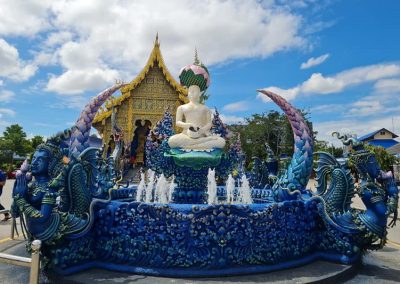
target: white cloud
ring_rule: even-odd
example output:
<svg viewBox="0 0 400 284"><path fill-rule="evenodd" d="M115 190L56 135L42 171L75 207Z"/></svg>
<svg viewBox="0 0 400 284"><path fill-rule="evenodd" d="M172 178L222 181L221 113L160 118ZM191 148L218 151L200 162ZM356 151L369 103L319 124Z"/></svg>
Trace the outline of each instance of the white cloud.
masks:
<svg viewBox="0 0 400 284"><path fill-rule="evenodd" d="M53 65L61 67L62 72L50 74L47 89L62 93L81 93L104 85L100 82L96 85L91 83L75 85L76 77L71 74L91 73L101 69L105 73L116 72L126 80L132 80L145 64L152 46L156 32L159 32L164 59L174 77L181 67L192 62L194 46L197 46L201 60L209 66L240 58L268 57L277 52L295 48L308 48L309 43L305 35L304 28L313 24L305 19L297 9L302 1L290 5L285 2L265 1L203 1L194 3L181 0L126 1L120 0L101 1L91 0L80 1L76 0L34 0L27 2L21 0L4 1L0 13L0 35L11 36L22 36L34 38L33 45L30 51L33 57L31 65L19 61L17 76L12 77L27 79L35 73L36 66ZM321 5L307 0L305 6L310 8ZM102 81L108 81L108 75L102 75ZM90 81L87 77L82 81Z"/></svg>
<svg viewBox="0 0 400 284"><path fill-rule="evenodd" d="M224 111L229 112L234 112L245 111L250 109L250 104L246 101L239 101L237 102L225 105L223 108Z"/></svg>
<svg viewBox="0 0 400 284"><path fill-rule="evenodd" d="M394 133L400 133L400 116L396 116L392 116L380 118L375 118L371 119L367 118L339 120L333 120L326 122L313 122L313 129L318 131L317 138L319 140L323 140L332 143L336 146L342 146L341 141L336 138L331 136L331 133L335 131L342 133L355 134L359 137L382 128L386 128L392 131L392 118L395 123L394 128Z"/></svg>
<svg viewBox="0 0 400 284"><path fill-rule="evenodd" d="M352 104L352 108L349 109L349 112L350 116L367 116L379 113L382 113L385 109L384 105L379 101L365 100L361 100L363 101L358 101Z"/></svg>
<svg viewBox="0 0 400 284"><path fill-rule="evenodd" d="M303 82L303 83L299 89L302 93L326 94L335 93L339 92L343 90L345 86L345 82L337 77L325 77L320 73L315 73L311 75L311 76L307 81Z"/></svg>
<svg viewBox="0 0 400 284"><path fill-rule="evenodd" d="M10 102L13 98L15 95L12 91L6 90L0 90L0 102Z"/></svg>
<svg viewBox="0 0 400 284"><path fill-rule="evenodd" d="M304 20L300 15L287 9L283 9L272 2L246 1L208 1L189 4L182 0L163 1L126 1L114 0L101 2L93 0L81 1L76 0L70 1L53 1L50 7L52 30L51 34L45 38L36 60L37 64L41 65L58 63L63 69L63 74L52 74L47 90L54 89L54 80L62 77L62 81L66 83L68 78L74 79L67 73L78 73L85 69L117 70L119 74L125 74L123 79L132 80L145 64L154 41L155 33L159 33L162 50L165 62L172 74L176 76L181 67L191 63L193 59L194 47L197 46L201 60L208 66L221 63L238 58L267 57L279 51L295 48L301 48L307 45L307 40L300 34ZM58 92L69 92L66 88L68 84L63 84L56 88ZM75 92L82 92L89 90L82 84L79 91L75 86Z"/></svg>
<svg viewBox="0 0 400 284"><path fill-rule="evenodd" d="M380 80L375 83L374 88L375 92L383 94L394 93L400 93L400 78L397 78L393 79L384 79Z"/></svg>
<svg viewBox="0 0 400 284"><path fill-rule="evenodd" d="M306 35L311 34L313 34L324 30L330 28L336 24L336 21L332 20L328 21L318 21L311 24L305 27L303 31Z"/></svg>
<svg viewBox="0 0 400 284"><path fill-rule="evenodd" d="M60 32L55 32L49 33L44 43L46 46L51 47L61 45L72 40L73 40L73 33L68 31L58 31Z"/></svg>
<svg viewBox="0 0 400 284"><path fill-rule="evenodd" d="M341 104L324 104L322 105L315 106L311 108L310 107L310 111L311 115L316 114L326 113L339 112L339 110L343 109L343 105Z"/></svg>
<svg viewBox="0 0 400 284"><path fill-rule="evenodd" d="M400 75L400 65L396 63L390 64L380 64L365 66L349 69L331 76L324 77L321 73L313 73L308 80L292 88L284 89L272 86L264 89L273 91L289 100L296 98L299 94L329 94L342 92L342 91L351 86L359 85L365 83L377 81L383 79ZM265 102L269 102L271 100L265 100L259 93L258 97L261 97ZM377 88L379 88L378 84Z"/></svg>
<svg viewBox="0 0 400 284"><path fill-rule="evenodd" d="M298 94L300 89L297 87L289 89L280 89L282 88L272 86L264 89L272 92L278 94L287 100L291 100L295 98ZM265 102L271 102L271 99L265 95L258 92L257 97L258 98Z"/></svg>
<svg viewBox="0 0 400 284"><path fill-rule="evenodd" d="M331 104L332 108L339 112L337 117L345 117L345 119L336 120L332 120L328 122L313 122L314 129L319 132L318 139L329 141L340 147L340 141L330 136L330 132L337 131L345 133L357 134L359 137L383 127L391 130L394 125L394 133L400 134L400 107L399 84L400 78L394 78L392 79L385 79L379 80L375 83L373 92L369 95L365 96L354 102L350 102L338 109Z"/></svg>
<svg viewBox="0 0 400 284"><path fill-rule="evenodd" d="M220 114L220 117L222 121L226 124L233 124L244 123L245 121L246 120L242 117L237 116L229 115Z"/></svg>
<svg viewBox="0 0 400 284"><path fill-rule="evenodd" d="M302 69L307 69L321 64L328 59L330 55L329 54L325 54L316 58L312 57L307 60L307 61L302 63L300 67Z"/></svg>
<svg viewBox="0 0 400 284"><path fill-rule="evenodd" d="M14 116L16 114L14 110L5 108L0 108L0 114L6 114L4 115Z"/></svg>
<svg viewBox="0 0 400 284"><path fill-rule="evenodd" d="M55 56L55 54L40 52L41 53L36 53L34 59L34 64L37 66L45 66L53 64L53 65L57 63Z"/></svg>
<svg viewBox="0 0 400 284"><path fill-rule="evenodd" d="M28 64L20 59L18 51L15 47L6 42L5 40L0 38L0 77L9 78L15 81L24 81L28 79L36 73L37 67L31 64Z"/></svg>
<svg viewBox="0 0 400 284"><path fill-rule="evenodd" d="M64 73L58 77L52 77L49 81L47 85L46 90L60 94L79 94L86 90L94 90L103 88L112 83L120 77L117 70L111 70L95 68L96 69L70 70Z"/></svg>
<svg viewBox="0 0 400 284"><path fill-rule="evenodd" d="M11 1L5 0L1 1L0 18L0 35L13 36L32 36L41 31L49 29L51 27L50 22L50 8L51 0L33 0L29 1L19 0L13 0Z"/></svg>
<svg viewBox="0 0 400 284"><path fill-rule="evenodd" d="M381 117L384 115L391 115L400 112L400 79L396 78L394 79L385 79L377 81L371 94L365 96L355 101L348 100L346 103L338 104L326 104L314 106L310 110L311 114L331 113L335 112L338 116L351 118L354 117Z"/></svg>
<svg viewBox="0 0 400 284"><path fill-rule="evenodd" d="M349 112L346 116L371 116L375 117L390 114L395 114L400 112L400 84L399 86L400 79L384 79L378 81L374 86L374 90L370 95L362 97L361 99L349 105Z"/></svg>

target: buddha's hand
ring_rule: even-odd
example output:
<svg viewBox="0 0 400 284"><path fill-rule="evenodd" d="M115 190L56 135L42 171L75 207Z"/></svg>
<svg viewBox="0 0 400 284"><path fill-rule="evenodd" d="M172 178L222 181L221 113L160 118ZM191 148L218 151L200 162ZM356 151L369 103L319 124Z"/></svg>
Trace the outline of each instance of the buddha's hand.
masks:
<svg viewBox="0 0 400 284"><path fill-rule="evenodd" d="M189 130L193 132L199 132L200 130L200 128L198 127L193 126L189 127Z"/></svg>
<svg viewBox="0 0 400 284"><path fill-rule="evenodd" d="M206 127L201 127L203 128L199 128L198 132L200 132L198 133L204 136L210 136L211 134L210 129Z"/></svg>
<svg viewBox="0 0 400 284"><path fill-rule="evenodd" d="M182 127L192 131L197 131L198 127L195 125L191 123L185 123L184 127Z"/></svg>
<svg viewBox="0 0 400 284"><path fill-rule="evenodd" d="M25 196L27 189L27 178L25 173L23 172L18 172L16 176L16 180L14 189L13 194L13 196L19 195L23 197L24 196Z"/></svg>

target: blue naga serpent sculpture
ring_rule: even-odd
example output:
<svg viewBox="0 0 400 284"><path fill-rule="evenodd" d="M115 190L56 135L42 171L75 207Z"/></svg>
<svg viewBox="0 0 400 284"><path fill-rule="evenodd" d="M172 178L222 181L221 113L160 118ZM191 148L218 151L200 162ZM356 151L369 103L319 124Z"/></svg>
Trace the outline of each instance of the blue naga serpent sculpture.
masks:
<svg viewBox="0 0 400 284"><path fill-rule="evenodd" d="M101 161L98 153L98 149L89 147L88 140L93 119L100 106L116 91L121 87L122 83L118 83L99 94L87 104L73 127L49 138L45 143L38 146L32 158L31 165L31 174L34 178L33 182L27 173L28 167L23 167L17 176L13 192L15 214L24 213L30 239L39 239L50 244L62 237L77 238L88 232L93 224L93 206L96 201L93 197L101 196L106 191L114 185L112 163ZM99 171L102 175L101 180L97 179Z"/></svg>
<svg viewBox="0 0 400 284"><path fill-rule="evenodd" d="M328 228L333 228L341 233L353 236L353 242L365 248L380 239L382 245L385 241L387 220L389 215L394 214L393 220L388 224L393 227L397 221L398 190L393 176L381 171L373 153L364 149L363 143L354 138L334 132L333 135L342 140L345 146L352 146L352 151L349 156L350 160L360 177L360 182L356 188L354 184L354 179L347 164L341 165L330 153L316 152L319 158L317 162L317 194L306 188L312 168L313 160L313 140L311 132L299 111L281 97L269 91L258 90L270 98L285 112L293 130L295 143L293 156L290 164L284 175L279 178L272 188L274 200L280 202L288 200L299 199L308 202L316 202L320 215ZM366 207L366 210L350 208L352 198L357 192Z"/></svg>
<svg viewBox="0 0 400 284"><path fill-rule="evenodd" d="M327 225L345 234L352 235L355 242L361 247L375 248L380 247L385 243L386 237L386 231L388 216L393 215L393 220L387 225L393 227L396 223L397 218L398 194L398 189L392 175L384 172L380 169L373 153L365 149L362 143L354 138L349 138L345 135L341 136L335 132L333 134L343 141L344 145L353 147L349 155L349 161L355 167L360 179L356 187L354 179L350 172L349 166L347 162L342 166L332 155L322 152L315 153L319 156L317 163L317 193L312 199L321 197L322 201L317 205L321 216ZM363 210L351 207L352 199L357 193L367 209ZM381 243L377 245L371 245L380 239Z"/></svg>
<svg viewBox="0 0 400 284"><path fill-rule="evenodd" d="M237 204L194 204L182 193L183 198L174 204L136 202L132 200L112 200L112 194L107 191L115 185L115 173L112 159L102 160L97 150L89 147L87 141L92 121L98 107L122 85L118 84L101 93L87 105L72 129L59 133L37 148L32 160L31 170L34 180L30 181L26 167L18 175L14 190L15 207L25 215L30 239L38 238L44 241L44 255L49 258L49 267L61 273L70 273L91 267L100 267L138 273L171 276L210 276L262 272L294 266L320 258L350 263L358 259L363 251L379 240L384 243L388 216L394 213L394 218L390 225L394 225L397 217L398 191L392 177L380 170L373 154L365 149L357 140L337 135L346 144L353 144L349 160L360 175L360 181L356 187L347 164L342 165L328 153L317 153L317 192L306 189L313 163L313 140L311 132L299 111L279 96L268 91L260 90L282 108L289 120L293 130L295 141L295 150L289 167L270 189L273 198L266 203L245 205ZM160 173L168 170L172 175L175 168L173 160L164 156L168 149L166 139L173 134L172 116L166 112L164 119L154 129L147 142L149 166ZM232 144L219 165L221 176L226 176L242 158L239 144ZM354 194L360 195L367 210L354 209L350 205ZM183 183L192 184L198 177L193 175L194 170L183 169ZM113 189L114 196L135 189Z"/></svg>
<svg viewBox="0 0 400 284"><path fill-rule="evenodd" d="M313 137L311 132L301 113L284 99L278 95L266 90L259 90L257 91L267 96L283 110L287 117L293 130L294 138L294 153L291 161L284 175L279 178L272 188L275 201L281 201L297 199L299 195L310 195L306 188L312 170L313 158Z"/></svg>

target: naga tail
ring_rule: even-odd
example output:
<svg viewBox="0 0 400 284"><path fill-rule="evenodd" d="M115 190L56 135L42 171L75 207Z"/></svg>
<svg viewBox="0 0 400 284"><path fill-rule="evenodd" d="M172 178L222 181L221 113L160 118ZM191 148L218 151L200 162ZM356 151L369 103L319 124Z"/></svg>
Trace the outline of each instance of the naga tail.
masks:
<svg viewBox="0 0 400 284"><path fill-rule="evenodd" d="M89 146L88 141L89 135L93 120L97 112L100 107L112 94L123 86L123 83L118 83L113 86L105 90L99 94L95 97L87 104L77 120L74 127L72 128L72 132L70 141L69 156L73 156L77 157L84 150Z"/></svg>
<svg viewBox="0 0 400 284"><path fill-rule="evenodd" d="M257 91L267 96L283 110L287 117L292 128L295 142L294 151L291 162L286 172L273 186L274 197L276 201L283 201L297 198L298 194L306 193L306 187L312 170L313 156L313 137L311 132L301 113L284 99L275 93L265 90L259 90Z"/></svg>

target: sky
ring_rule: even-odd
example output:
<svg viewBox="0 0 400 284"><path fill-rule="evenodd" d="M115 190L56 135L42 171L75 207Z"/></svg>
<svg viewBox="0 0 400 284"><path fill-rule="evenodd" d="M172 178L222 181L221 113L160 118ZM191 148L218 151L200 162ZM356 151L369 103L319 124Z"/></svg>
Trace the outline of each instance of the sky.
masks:
<svg viewBox="0 0 400 284"><path fill-rule="evenodd" d="M0 0L0 134L9 125L19 123L30 137L37 135L48 136L73 125L80 112L89 99L118 80L131 82L145 65L158 32L164 61L171 73L177 79L180 68L192 63L196 46L201 61L210 69L211 81L207 105L218 109L226 123L242 122L253 114L278 109L270 100L258 93L256 89L269 89L284 97L297 108L307 110L318 139L339 145L339 141L330 135L334 131L361 136L384 127L400 135L400 16L400 1L345 0L277 0L257 1L221 0L195 1L173 0L165 1L103 0L51 0Z"/></svg>

